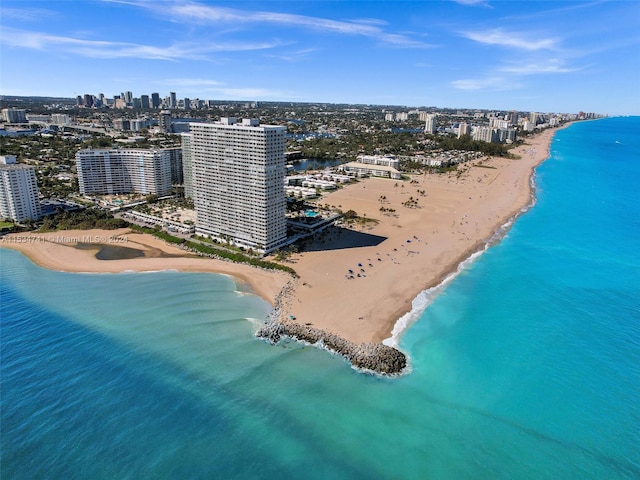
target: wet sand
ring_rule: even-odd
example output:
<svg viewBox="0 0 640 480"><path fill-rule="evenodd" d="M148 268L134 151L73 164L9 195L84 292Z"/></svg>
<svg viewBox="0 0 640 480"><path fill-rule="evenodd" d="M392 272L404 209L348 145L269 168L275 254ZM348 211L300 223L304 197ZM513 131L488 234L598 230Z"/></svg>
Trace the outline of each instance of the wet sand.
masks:
<svg viewBox="0 0 640 480"><path fill-rule="evenodd" d="M190 272L208 272L226 274L235 278L241 290L246 290L248 285L252 291L271 303L291 277L283 272L270 271L210 258L206 258L188 253L151 235L135 233L125 228L117 230L75 230L58 232L10 234L0 238L0 246L20 251L40 266L55 270L74 272L94 272L114 273L135 271L140 272L171 270ZM95 256L101 252L109 258L100 259ZM122 258L130 255L134 258Z"/></svg>

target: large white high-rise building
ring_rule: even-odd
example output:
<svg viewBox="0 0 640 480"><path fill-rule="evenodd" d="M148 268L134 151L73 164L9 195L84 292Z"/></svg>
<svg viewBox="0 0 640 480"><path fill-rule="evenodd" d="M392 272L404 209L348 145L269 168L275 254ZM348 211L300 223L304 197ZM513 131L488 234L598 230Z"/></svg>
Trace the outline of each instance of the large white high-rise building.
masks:
<svg viewBox="0 0 640 480"><path fill-rule="evenodd" d="M426 116L425 125L425 130L424 128L425 133L429 133L432 134L436 132L436 115L434 114L429 114Z"/></svg>
<svg viewBox="0 0 640 480"><path fill-rule="evenodd" d="M80 150L76 154L79 188L82 194L96 195L134 193L164 195L168 194L172 187L172 181L179 182L179 178L172 178L172 170L176 172L181 169L181 148L176 148L143 150L145 149L90 149ZM172 162L177 163L179 159L180 165L172 168Z"/></svg>
<svg viewBox="0 0 640 480"><path fill-rule="evenodd" d="M3 120L9 123L27 123L26 113L25 109L10 108L2 109L2 114Z"/></svg>
<svg viewBox="0 0 640 480"><path fill-rule="evenodd" d="M458 132L458 136L456 137L460 138L465 135L469 135L471 131L471 126L468 124L463 122L459 124Z"/></svg>
<svg viewBox="0 0 640 480"><path fill-rule="evenodd" d="M66 125L71 123L71 119L68 114L63 114L53 113L55 114L51 114L51 123L57 125Z"/></svg>
<svg viewBox="0 0 640 480"><path fill-rule="evenodd" d="M507 129L509 126L509 122L506 120L501 119L496 117L491 117L490 120L489 126L493 128L502 129Z"/></svg>
<svg viewBox="0 0 640 480"><path fill-rule="evenodd" d="M191 123L190 136L194 199L196 214L196 233L258 251L268 253L286 244L286 199L284 191L285 163L285 140L286 126L260 125L257 119L247 119L238 124L235 118L222 118L219 123Z"/></svg>
<svg viewBox="0 0 640 480"><path fill-rule="evenodd" d="M41 208L39 200L39 194L34 167L22 164L17 164L15 156L0 156L0 219L9 219L13 221L22 222L28 220L35 220L41 217Z"/></svg>
<svg viewBox="0 0 640 480"><path fill-rule="evenodd" d="M478 141L482 141L490 143L496 141L497 135L497 130L489 126L477 126L473 132L472 139Z"/></svg>

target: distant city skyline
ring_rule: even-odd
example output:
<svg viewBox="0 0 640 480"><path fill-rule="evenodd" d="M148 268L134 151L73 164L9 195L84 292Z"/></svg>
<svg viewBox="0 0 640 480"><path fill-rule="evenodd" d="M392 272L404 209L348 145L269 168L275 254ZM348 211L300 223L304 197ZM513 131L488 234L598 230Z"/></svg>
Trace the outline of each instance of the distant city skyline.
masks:
<svg viewBox="0 0 640 480"><path fill-rule="evenodd" d="M4 0L0 6L0 95L72 97L104 93L107 99L126 91L137 97L159 92L161 99L175 91L179 99L372 104L553 112L594 112L613 115L640 114L640 94L637 84L640 68L640 5L636 2L498 2L477 0L389 2L245 2L110 0L55 2Z"/></svg>

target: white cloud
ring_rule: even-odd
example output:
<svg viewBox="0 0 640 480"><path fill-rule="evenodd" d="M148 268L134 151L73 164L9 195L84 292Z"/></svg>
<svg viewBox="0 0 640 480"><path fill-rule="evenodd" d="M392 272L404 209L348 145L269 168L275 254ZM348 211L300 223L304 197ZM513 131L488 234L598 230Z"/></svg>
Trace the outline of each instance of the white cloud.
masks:
<svg viewBox="0 0 640 480"><path fill-rule="evenodd" d="M240 43L177 43L167 46L158 46L121 42L82 39L52 35L46 33L4 28L4 34L0 38L0 43L12 47L33 49L47 51L65 51L94 58L108 59L123 58L134 58L173 61L178 61L188 59L192 60L196 59L205 60L210 54L220 52L245 51L263 50L281 46L282 42Z"/></svg>
<svg viewBox="0 0 640 480"><path fill-rule="evenodd" d="M545 63L528 63L502 67L499 71L519 75L528 75L554 73L569 73L581 70L580 68L569 68L563 65L563 62L557 59L552 59Z"/></svg>
<svg viewBox="0 0 640 480"><path fill-rule="evenodd" d="M53 16L57 16L57 12L51 10L38 8L8 8L4 7L1 12L4 19L10 18L23 21L27 21L50 20Z"/></svg>
<svg viewBox="0 0 640 480"><path fill-rule="evenodd" d="M355 23L374 25L383 26L387 25L389 23L386 21L381 19L369 18L360 18L351 20Z"/></svg>
<svg viewBox="0 0 640 480"><path fill-rule="evenodd" d="M287 52L286 54L266 54L265 56L269 58L275 58L283 61L290 62L297 62L302 60L312 53L321 50L317 48L308 48L306 49L301 49Z"/></svg>
<svg viewBox="0 0 640 480"><path fill-rule="evenodd" d="M241 10L192 2L157 2L153 3L143 1L139 2L122 2L153 10L156 14L165 15L173 21L181 21L191 23L196 22L202 24L229 23L236 25L243 24L272 24L311 29L340 34L364 36L375 39L390 46L409 47L428 47L429 45L400 34L387 33L380 27L386 22L375 19L362 19L354 21L342 21L294 14L262 11Z"/></svg>
<svg viewBox="0 0 640 480"><path fill-rule="evenodd" d="M218 81L209 79L193 78L172 78L154 82L161 85L168 85L174 87L204 87L208 88L220 86L224 84Z"/></svg>
<svg viewBox="0 0 640 480"><path fill-rule="evenodd" d="M498 91L516 89L521 87L521 85L508 78L501 76L492 76L480 78L455 80L450 83L453 87L459 90L473 91L482 90L493 90Z"/></svg>
<svg viewBox="0 0 640 480"><path fill-rule="evenodd" d="M452 0L456 3L467 6L481 6L485 7L492 8L488 3L486 0Z"/></svg>
<svg viewBox="0 0 640 480"><path fill-rule="evenodd" d="M530 51L546 50L553 49L557 46L558 40L553 38L534 38L536 39L525 38L521 33L507 32L499 28L490 30L474 32L462 32L461 35L471 40L488 45L494 45Z"/></svg>

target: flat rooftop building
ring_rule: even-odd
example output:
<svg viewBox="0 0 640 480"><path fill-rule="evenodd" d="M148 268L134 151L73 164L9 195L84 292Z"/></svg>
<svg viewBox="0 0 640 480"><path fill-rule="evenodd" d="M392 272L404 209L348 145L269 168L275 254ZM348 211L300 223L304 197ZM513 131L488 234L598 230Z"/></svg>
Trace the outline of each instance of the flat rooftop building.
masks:
<svg viewBox="0 0 640 480"><path fill-rule="evenodd" d="M16 222L21 222L29 220L37 220L42 216L36 177L34 167L22 164L17 164L14 156L0 156L0 219L9 219Z"/></svg>
<svg viewBox="0 0 640 480"><path fill-rule="evenodd" d="M192 171L194 201L196 212L196 233L260 252L268 253L286 244L286 199L284 191L285 163L285 140L286 126L260 125L257 119L246 119L239 124L235 118L223 118L217 123L192 123L190 133L190 160Z"/></svg>
<svg viewBox="0 0 640 480"><path fill-rule="evenodd" d="M155 149L148 150L142 149L113 149L89 149L81 150L76 153L76 159L80 192L87 195L96 194L101 195L135 193L146 194L167 195L172 187L172 182L181 182L182 162L181 148Z"/></svg>

